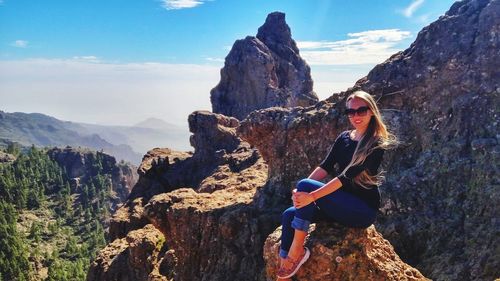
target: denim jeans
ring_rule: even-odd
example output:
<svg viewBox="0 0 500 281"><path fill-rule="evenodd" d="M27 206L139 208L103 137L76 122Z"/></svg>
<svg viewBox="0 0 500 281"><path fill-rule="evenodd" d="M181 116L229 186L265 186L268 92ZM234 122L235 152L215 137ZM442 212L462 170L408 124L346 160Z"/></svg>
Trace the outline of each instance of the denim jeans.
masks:
<svg viewBox="0 0 500 281"><path fill-rule="evenodd" d="M316 204L312 203L308 205L298 209L292 206L283 212L282 219L282 229L280 253L279 256L286 259L293 240L295 229L307 232L311 222L328 221L336 222L348 227L365 228L371 225L375 220L377 211L369 206L363 201L357 197L349 193L339 189L316 200ZM303 179L297 183L297 191L307 192L311 192L323 186L323 183L312 179Z"/></svg>

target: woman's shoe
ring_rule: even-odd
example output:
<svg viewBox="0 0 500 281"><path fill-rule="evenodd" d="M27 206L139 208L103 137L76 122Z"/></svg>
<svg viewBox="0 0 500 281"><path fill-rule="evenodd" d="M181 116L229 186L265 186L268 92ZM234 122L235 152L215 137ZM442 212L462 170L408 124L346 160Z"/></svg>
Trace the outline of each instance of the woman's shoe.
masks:
<svg viewBox="0 0 500 281"><path fill-rule="evenodd" d="M310 252L308 248L304 246L304 256L300 257L295 260L289 257L287 257L292 266L289 268L281 268L278 270L277 277L281 279L286 279L291 277L295 275L301 266L307 261L310 256Z"/></svg>

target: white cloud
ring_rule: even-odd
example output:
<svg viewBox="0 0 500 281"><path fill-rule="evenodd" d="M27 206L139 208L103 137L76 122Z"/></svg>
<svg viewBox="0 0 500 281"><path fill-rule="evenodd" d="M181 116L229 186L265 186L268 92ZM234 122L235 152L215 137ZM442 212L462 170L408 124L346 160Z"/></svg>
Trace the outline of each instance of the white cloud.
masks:
<svg viewBox="0 0 500 281"><path fill-rule="evenodd" d="M101 61L95 56L74 56L73 59L75 61L85 62L94 63L98 63Z"/></svg>
<svg viewBox="0 0 500 281"><path fill-rule="evenodd" d="M411 4L402 11L403 15L408 18L411 18L415 12L424 2L424 0L414 0Z"/></svg>
<svg viewBox="0 0 500 281"><path fill-rule="evenodd" d="M93 55L68 59L31 59L12 61L0 61L0 89L1 111L39 112L51 115L58 119L90 123L124 125L130 125L154 116L187 128L187 116L195 110L211 110L210 97L210 90L217 85L220 78L220 67L210 65L150 63L130 63L124 64L99 62Z"/></svg>
<svg viewBox="0 0 500 281"><path fill-rule="evenodd" d="M226 61L222 58L217 58L209 57L204 58L208 61L213 62L223 62Z"/></svg>
<svg viewBox="0 0 500 281"><path fill-rule="evenodd" d="M351 39L336 41L301 41L297 42L301 55L309 65L348 65L371 64L381 63L399 50L395 46L405 39L410 37L411 33L408 31L404 31L397 29L388 29L384 30L374 30L347 34Z"/></svg>
<svg viewBox="0 0 500 281"><path fill-rule="evenodd" d="M20 48L25 48L27 47L29 42L24 40L17 40L13 42L12 41L11 46L12 46Z"/></svg>
<svg viewBox="0 0 500 281"><path fill-rule="evenodd" d="M162 0L163 4L163 7L168 10L174 10L188 8L192 8L201 5L205 1L195 0Z"/></svg>

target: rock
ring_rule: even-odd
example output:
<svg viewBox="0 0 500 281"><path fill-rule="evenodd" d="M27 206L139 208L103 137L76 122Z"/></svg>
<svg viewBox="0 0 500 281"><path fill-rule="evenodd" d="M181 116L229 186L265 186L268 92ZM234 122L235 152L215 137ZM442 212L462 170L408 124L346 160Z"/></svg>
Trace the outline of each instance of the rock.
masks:
<svg viewBox="0 0 500 281"><path fill-rule="evenodd" d="M13 162L17 159L16 158L14 155L0 151L0 163L6 163Z"/></svg>
<svg viewBox="0 0 500 281"><path fill-rule="evenodd" d="M171 149L167 148L154 148L146 153L143 157L142 161L137 171L139 175L144 176L149 172L151 172L154 170L159 170L161 165L165 166L164 170L168 169L168 167L178 161L183 160L187 158L192 156L192 152L183 152L175 151ZM156 169L151 169L154 165Z"/></svg>
<svg viewBox="0 0 500 281"><path fill-rule="evenodd" d="M87 281L96 281L100 280L119 281L147 280L164 281L173 280L173 273L166 270L164 265L160 274L160 267L164 264L172 263L170 255L166 254L164 247L165 239L161 232L156 229L149 223L143 229L131 231L125 238L117 239L100 251L97 257L92 263L89 269L87 277Z"/></svg>
<svg viewBox="0 0 500 281"><path fill-rule="evenodd" d="M253 199L266 183L267 177L267 166L258 152L243 142L231 153L224 153L218 158L221 164L209 173L204 175L204 180L191 188L181 188L177 186L175 190L152 197L144 207L143 216L163 233L178 263L174 270L179 280L248 280L263 275L262 247L255 247L255 245L262 245L267 236L276 226L279 220L279 210L273 209L260 210L253 203ZM193 168L186 171L195 171Z"/></svg>
<svg viewBox="0 0 500 281"><path fill-rule="evenodd" d="M199 159L211 159L220 150L224 150L229 153L236 149L242 140L236 135L236 127L238 127L239 123L237 119L219 114L212 113L207 111L194 111L188 118L190 132L194 133L189 140L195 151L195 157Z"/></svg>
<svg viewBox="0 0 500 281"><path fill-rule="evenodd" d="M254 110L276 106L287 107L313 105L319 100L312 89L313 83L310 74L310 68L300 56L295 41L292 39L290 29L285 21L285 14L276 12L268 15L265 24L259 28L257 37L249 36L244 39L236 41L226 59L224 67L221 71L221 79L219 83L211 92L212 111L237 118L241 120L249 113Z"/></svg>
<svg viewBox="0 0 500 281"><path fill-rule="evenodd" d="M488 153L498 151L496 137L499 131L498 114L498 91L500 76L500 55L499 51L500 35L500 0L472 0L456 2L445 15L422 30L413 44L406 50L392 57L372 70L365 79L361 80L354 86L375 93L385 108L397 111L403 116L400 134L411 140L406 148L398 150L398 157L394 158L393 169L387 174L388 181L383 190L386 200L392 200L393 204L383 211L390 215L380 220L377 227L394 246L403 259L421 270L425 275L438 280L490 280L500 276L500 254L494 249L500 241L491 219L497 217L500 211L497 205L499 182L495 178L500 162L497 153ZM386 228L397 229L390 235L386 235ZM396 100L402 100L401 106L393 106Z"/></svg>
<svg viewBox="0 0 500 281"><path fill-rule="evenodd" d="M126 200L132 188L137 181L138 175L134 166L124 163L117 163L114 157L102 152L95 152L88 149L74 148L68 146L65 148L51 148L47 153L52 160L56 161L59 165L65 169L71 181L74 185L74 190L79 189L80 183L85 182L91 177L96 176L98 172L111 175L111 182L114 198L112 209L114 211L118 205ZM101 166L96 166L97 161L101 163Z"/></svg>
<svg viewBox="0 0 500 281"><path fill-rule="evenodd" d="M193 190L184 188L153 197L145 207L145 211L149 220L164 233L167 238L167 242L174 252L180 266L174 268L179 280L262 280L263 272L262 247L256 245L262 245L268 235L276 225L277 218L263 212L251 204L255 190L237 192L225 190L218 190L212 193L197 193Z"/></svg>
<svg viewBox="0 0 500 281"><path fill-rule="evenodd" d="M295 280L319 281L324 280L378 280L382 281L389 280L431 280L426 278L416 269L403 262L395 252L391 244L378 233L373 225L365 229L346 228L338 224L322 222L318 224L313 224L306 240L306 246L312 251L309 259L296 274ZM264 257L266 264L266 274L268 280L275 280L279 262L278 254L280 245L281 227L278 227L267 239L264 246Z"/></svg>
<svg viewBox="0 0 500 281"><path fill-rule="evenodd" d="M253 183L254 179L266 178L260 173L245 172L247 168L258 165L259 169L267 170L267 166L262 163L260 154L247 143L236 136L235 131L239 123L237 119L204 111L196 111L190 115L188 119L192 134L191 141L195 149L194 154L190 152L180 152L165 148L156 148L147 152L138 170L140 178L130 194L128 200L114 215L110 222L109 236L113 239L124 237L129 231L143 227L149 222L143 215L143 206L155 195L181 188L192 188L201 192L211 193L217 190L229 188L233 183L236 190L255 190L257 186ZM237 175L240 171L244 175Z"/></svg>
<svg viewBox="0 0 500 281"><path fill-rule="evenodd" d="M150 222L143 216L144 207L143 209L143 199L141 196L140 198L130 199L115 212L112 217L110 221L110 225L108 235L108 240L112 241L116 239L125 237L130 231L142 228Z"/></svg>

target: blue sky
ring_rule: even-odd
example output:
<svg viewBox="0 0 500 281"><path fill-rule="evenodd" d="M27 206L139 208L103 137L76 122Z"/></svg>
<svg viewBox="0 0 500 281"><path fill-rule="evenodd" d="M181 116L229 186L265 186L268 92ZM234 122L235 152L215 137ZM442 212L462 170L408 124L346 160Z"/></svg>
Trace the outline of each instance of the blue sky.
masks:
<svg viewBox="0 0 500 281"><path fill-rule="evenodd" d="M393 0L359 1L295 0L212 0L208 1L178 0L110 0L60 1L0 0L0 110L45 113L64 120L104 124L130 125L152 116L187 127L187 115L198 108L210 110L209 91L217 84L223 61L235 40L256 34L269 12L283 11L304 59L311 65L315 91L321 99L346 88L365 75L375 65L382 62L395 52L406 49L414 40L420 30L446 12L454 1L444 0Z"/></svg>

